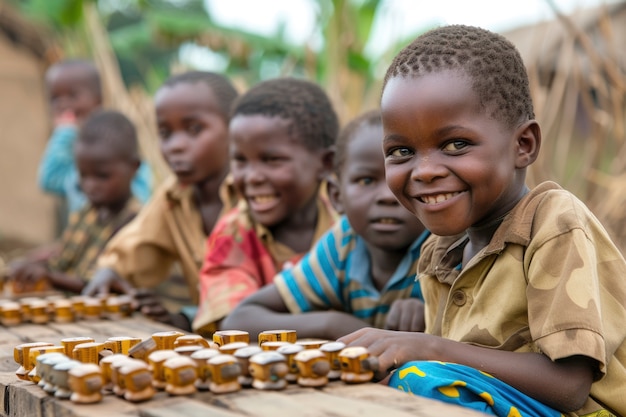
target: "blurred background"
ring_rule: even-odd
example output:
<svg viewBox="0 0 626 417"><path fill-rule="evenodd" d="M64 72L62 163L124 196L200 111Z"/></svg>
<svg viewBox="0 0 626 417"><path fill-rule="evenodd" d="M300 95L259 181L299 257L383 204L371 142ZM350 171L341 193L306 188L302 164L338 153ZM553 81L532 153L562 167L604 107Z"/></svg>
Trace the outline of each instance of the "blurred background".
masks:
<svg viewBox="0 0 626 417"><path fill-rule="evenodd" d="M96 62L103 76L106 106L125 112L138 126L142 153L154 169L157 184L169 174L158 150L151 96L169 75L189 69L220 71L232 78L241 91L261 80L286 75L304 77L319 82L331 96L342 122L378 104L381 79L392 56L419 34L443 23L460 23L481 26L505 35L518 47L528 67L536 114L544 133L540 158L532 167L527 180L531 186L545 180L556 181L582 199L602 221L622 251L626 254L626 100L626 0L539 0L520 2L489 1L351 0L0 0L0 261L10 259L26 248L53 240L58 234L54 199L37 189L36 170L51 129L42 76L50 64L65 58L88 58Z"/></svg>

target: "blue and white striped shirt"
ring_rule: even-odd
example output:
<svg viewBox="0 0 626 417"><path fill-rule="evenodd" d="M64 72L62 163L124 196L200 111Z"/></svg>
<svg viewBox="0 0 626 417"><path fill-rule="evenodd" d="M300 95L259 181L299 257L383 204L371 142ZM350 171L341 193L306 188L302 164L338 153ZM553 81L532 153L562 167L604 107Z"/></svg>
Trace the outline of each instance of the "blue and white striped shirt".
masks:
<svg viewBox="0 0 626 417"><path fill-rule="evenodd" d="M421 247L430 234L427 230L411 245L392 276L381 291L377 290L372 280L370 258L364 239L356 233L349 223L346 216L342 216L340 220L322 237L305 257L293 268L283 271L275 278L274 282L288 309L293 313L299 313L324 310L336 310L350 313L375 327L382 328L391 305L395 300L412 297L422 299L420 285L416 279L416 269Z"/></svg>

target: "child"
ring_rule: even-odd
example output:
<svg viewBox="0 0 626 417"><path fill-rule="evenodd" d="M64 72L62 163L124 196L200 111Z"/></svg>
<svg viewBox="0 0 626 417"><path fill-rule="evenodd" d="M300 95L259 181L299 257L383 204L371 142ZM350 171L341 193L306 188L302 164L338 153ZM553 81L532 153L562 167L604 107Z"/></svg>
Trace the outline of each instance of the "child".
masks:
<svg viewBox="0 0 626 417"><path fill-rule="evenodd" d="M200 301L199 310L193 324L194 331L204 334L219 328L219 321L245 297L272 281L275 274L286 266L293 265L333 223L335 214L328 200L320 198L320 186L332 170L333 148L338 130L338 120L328 97L318 85L308 81L291 78L281 78L263 82L253 87L235 103L229 128L230 138L231 171L234 183L242 198L241 203L219 221L207 242L207 253L200 275Z"/></svg>
<svg viewBox="0 0 626 417"><path fill-rule="evenodd" d="M295 329L300 338L310 337L333 340L350 332L366 326L412 331L423 331L423 307L419 283L415 282L416 264L422 244L429 234L415 217L399 204L385 182L384 160L381 147L382 139L382 125L379 111L371 111L363 114L347 125L338 137L335 158L335 168L338 184L333 181L329 182L329 195L338 211L346 214L316 244L314 248L292 269L284 271L274 278L274 283L266 286L243 301L222 323L223 328L246 330L254 335L264 330L275 328Z"/></svg>
<svg viewBox="0 0 626 417"><path fill-rule="evenodd" d="M131 198L131 180L140 164L135 126L122 114L115 111L104 111L100 110L91 113L81 128L74 152L80 179L80 186L90 203L72 215L68 225L63 234L59 252L45 259L34 262L22 261L20 265L16 265L12 275L16 282L17 291L32 291L42 281L51 287L78 294L92 275L97 257L109 239L139 211L140 203Z"/></svg>
<svg viewBox="0 0 626 417"><path fill-rule="evenodd" d="M170 277L174 263L179 262L193 304L197 304L198 275L204 255L206 239L221 212L233 206L236 197L223 185L229 171L227 130L231 105L238 94L228 79L220 74L209 72L193 71L170 77L155 94L155 107L162 154L175 175L164 183L135 219L122 230L108 245L98 261L99 270L84 293L89 295L108 292L110 288L128 292L134 287L153 288ZM195 311L171 314L153 300L144 300L143 312L156 319L188 330Z"/></svg>
<svg viewBox="0 0 626 417"><path fill-rule="evenodd" d="M79 178L74 159L73 150L79 127L88 115L102 106L102 97L100 77L97 69L91 62L82 60L67 60L53 65L46 73L45 81L48 91L54 126L54 130L46 148L39 167L38 180L40 188L47 192L60 196L66 200L68 212L72 214L84 206L87 200L79 185ZM144 204L151 195L151 173L148 164L142 163L132 183L133 194Z"/></svg>
<svg viewBox="0 0 626 417"><path fill-rule="evenodd" d="M387 183L398 198L434 235L424 246L418 266L425 301L426 333L387 332L373 329L360 330L341 339L345 343L367 347L379 358L381 370L401 366L390 377L389 386L502 416L610 415L601 409L626 416L626 308L626 262L595 217L577 198L550 181L529 190L525 184L526 168L537 159L542 135L534 114L525 67L516 48L502 36L475 27L447 26L425 33L398 54L387 71L381 98Z"/></svg>

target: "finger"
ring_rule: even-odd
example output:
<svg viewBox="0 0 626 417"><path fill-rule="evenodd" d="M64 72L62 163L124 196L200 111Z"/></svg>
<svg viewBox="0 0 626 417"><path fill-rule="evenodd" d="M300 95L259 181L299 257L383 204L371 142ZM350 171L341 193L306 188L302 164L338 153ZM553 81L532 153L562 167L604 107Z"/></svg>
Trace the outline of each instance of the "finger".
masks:
<svg viewBox="0 0 626 417"><path fill-rule="evenodd" d="M385 326L384 328L388 330L398 330L399 328L399 323L400 317L399 310L401 309L393 308L393 306L390 310L386 319Z"/></svg>
<svg viewBox="0 0 626 417"><path fill-rule="evenodd" d="M134 294L135 290L135 288L127 281L123 279L117 279L112 283L112 287L114 287L114 290L121 293L126 294Z"/></svg>
<svg viewBox="0 0 626 417"><path fill-rule="evenodd" d="M95 293L95 286L92 280L84 286L81 292L81 295L88 296L93 296Z"/></svg>

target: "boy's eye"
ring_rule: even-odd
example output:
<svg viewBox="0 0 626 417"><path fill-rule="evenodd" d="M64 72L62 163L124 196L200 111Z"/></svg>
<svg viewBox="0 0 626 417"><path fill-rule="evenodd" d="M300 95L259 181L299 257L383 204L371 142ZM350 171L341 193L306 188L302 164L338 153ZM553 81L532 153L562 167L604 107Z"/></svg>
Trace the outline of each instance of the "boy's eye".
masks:
<svg viewBox="0 0 626 417"><path fill-rule="evenodd" d="M364 186L372 184L374 181L374 179L370 177L363 177L356 179L355 183L361 186Z"/></svg>
<svg viewBox="0 0 626 417"><path fill-rule="evenodd" d="M457 152L467 147L468 145L467 141L461 140L455 140L448 142L443 148L444 151L449 152Z"/></svg>
<svg viewBox="0 0 626 417"><path fill-rule="evenodd" d="M189 133L195 136L196 135L200 133L203 129L203 125L202 125L198 123L193 123L189 125L188 129Z"/></svg>
<svg viewBox="0 0 626 417"><path fill-rule="evenodd" d="M399 157L406 157L411 155L412 153L410 149L406 148L400 148L402 147L398 148L392 149L388 152L388 156Z"/></svg>
<svg viewBox="0 0 626 417"><path fill-rule="evenodd" d="M165 140L171 135L171 131L169 129L160 127L159 129L158 127L158 133L159 137L163 140Z"/></svg>

